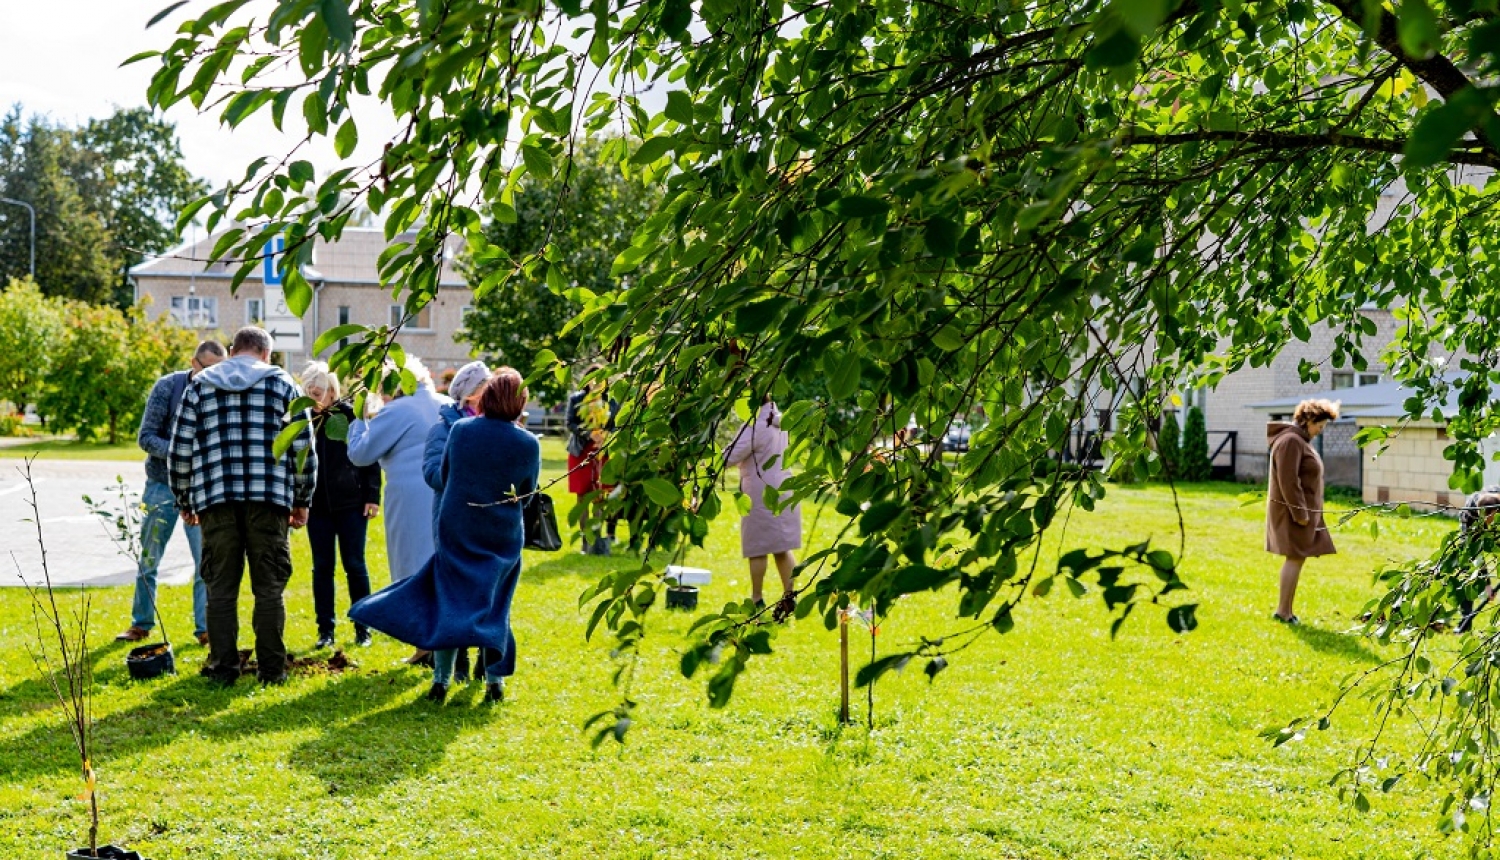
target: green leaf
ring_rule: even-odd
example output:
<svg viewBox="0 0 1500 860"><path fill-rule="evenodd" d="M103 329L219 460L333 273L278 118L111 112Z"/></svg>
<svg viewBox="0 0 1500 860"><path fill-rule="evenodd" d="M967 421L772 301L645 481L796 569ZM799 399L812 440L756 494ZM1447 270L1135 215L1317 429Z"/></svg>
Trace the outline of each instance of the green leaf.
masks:
<svg viewBox="0 0 1500 860"><path fill-rule="evenodd" d="M948 663L946 659L940 655L929 660L924 668L924 671L930 682L934 681L937 674L947 667Z"/></svg>
<svg viewBox="0 0 1500 860"><path fill-rule="evenodd" d="M1162 23L1167 11L1166 4L1160 0L1113 0L1109 8L1118 15L1125 27L1135 36L1142 39L1150 37Z"/></svg>
<svg viewBox="0 0 1500 860"><path fill-rule="evenodd" d="M337 326L324 332L315 339L313 350L314 355L320 354L338 341L366 332L370 329L365 325L352 323Z"/></svg>
<svg viewBox="0 0 1500 860"><path fill-rule="evenodd" d="M328 32L332 38L347 47L354 44L354 22L349 10L348 0L321 0L321 12Z"/></svg>
<svg viewBox="0 0 1500 860"><path fill-rule="evenodd" d="M632 155L629 160L631 164L648 164L653 163L666 155L676 144L675 138L671 136L658 136L646 140Z"/></svg>
<svg viewBox="0 0 1500 860"><path fill-rule="evenodd" d="M1401 47L1406 54L1415 59L1426 59L1436 52L1439 38L1439 26L1437 16L1425 0L1402 0L1398 13L1398 30Z"/></svg>
<svg viewBox="0 0 1500 860"><path fill-rule="evenodd" d="M311 305L313 290L299 269L294 267L283 272L283 292L288 308L299 317L304 316Z"/></svg>
<svg viewBox="0 0 1500 860"><path fill-rule="evenodd" d="M927 222L924 232L924 243L930 253L938 257L951 258L957 255L958 245L962 232L960 225L943 216L937 216Z"/></svg>
<svg viewBox="0 0 1500 860"><path fill-rule="evenodd" d="M336 133L334 141L335 154L342 158L347 158L352 155L356 147L358 139L358 133L354 120L351 118L342 123Z"/></svg>
<svg viewBox="0 0 1500 860"><path fill-rule="evenodd" d="M347 417L341 413L334 412L327 417L324 432L329 440L346 441L349 424Z"/></svg>
<svg viewBox="0 0 1500 860"><path fill-rule="evenodd" d="M1140 53L1140 43L1135 37L1122 28L1095 40L1085 53L1085 64L1089 69L1098 70L1127 66L1135 62Z"/></svg>
<svg viewBox="0 0 1500 860"><path fill-rule="evenodd" d="M1196 617L1197 604L1188 604L1174 607L1168 612L1167 621L1170 629L1179 634L1191 631L1197 627L1198 623Z"/></svg>
<svg viewBox="0 0 1500 860"><path fill-rule="evenodd" d="M711 708L722 708L729 703L737 677L743 669L743 662L738 659L730 659L725 661L719 672L708 682L709 703Z"/></svg>
<svg viewBox="0 0 1500 860"><path fill-rule="evenodd" d="M277 436L273 443L273 455L278 458L283 457L291 448L298 435L307 429L309 422L306 418L296 420L287 425Z"/></svg>
<svg viewBox="0 0 1500 860"><path fill-rule="evenodd" d="M663 0L660 21L662 31L668 35L680 39L687 35L688 27L692 19L692 11L690 0Z"/></svg>
<svg viewBox="0 0 1500 860"><path fill-rule="evenodd" d="M862 376L862 363L857 352L851 350L845 354L832 374L828 378L827 383L831 398L836 401L843 401L848 399L858 390Z"/></svg>
<svg viewBox="0 0 1500 860"><path fill-rule="evenodd" d="M665 508L669 508L679 506L683 499L682 491L676 485L664 478L658 477L652 477L642 482L642 488L650 499L658 505Z"/></svg>
<svg viewBox="0 0 1500 860"><path fill-rule="evenodd" d="M871 218L884 216L891 208L889 203L883 199L866 196L847 196L834 201L829 208L839 218L845 220L860 218Z"/></svg>
<svg viewBox="0 0 1500 860"><path fill-rule="evenodd" d="M527 171L538 179L548 179L554 174L554 165L552 156L542 148L533 144L523 144L521 148L522 159Z"/></svg>
<svg viewBox="0 0 1500 860"><path fill-rule="evenodd" d="M667 104L664 112L668 118L687 126L692 126L695 121L693 100L689 94L681 90L672 90L667 93Z"/></svg>
<svg viewBox="0 0 1500 860"><path fill-rule="evenodd" d="M288 167L288 176L294 185L299 188L315 180L315 171L313 165L305 160L299 160L291 163Z"/></svg>
<svg viewBox="0 0 1500 860"><path fill-rule="evenodd" d="M1014 629L1014 621L1011 612L1011 607L1007 606L1000 608L991 620L991 625L998 633L1003 634L1007 633Z"/></svg>
<svg viewBox="0 0 1500 860"><path fill-rule="evenodd" d="M870 685L887 672L904 668L914 655L910 653L902 653L881 658L860 668L856 675L856 686L862 688Z"/></svg>
<svg viewBox="0 0 1500 860"><path fill-rule="evenodd" d="M951 323L943 326L933 333L932 338L933 345L946 352L953 352L963 348L966 342L963 331Z"/></svg>
<svg viewBox="0 0 1500 860"><path fill-rule="evenodd" d="M759 334L772 326L781 316L787 306L791 303L791 299L783 297L775 297L741 306L737 309L735 315L736 328L740 333L750 335Z"/></svg>
<svg viewBox="0 0 1500 860"><path fill-rule="evenodd" d="M1490 110L1485 97L1473 87L1467 87L1455 93L1447 101L1428 110L1420 116L1405 146L1406 159L1403 166L1409 169L1427 168L1442 163L1467 132L1477 126Z"/></svg>
<svg viewBox="0 0 1500 860"><path fill-rule="evenodd" d="M178 0L159 11L149 19L146 25L146 29L150 29L178 9L187 4L188 0Z"/></svg>
<svg viewBox="0 0 1500 860"><path fill-rule="evenodd" d="M903 501L895 500L889 500L872 505L860 518L860 534L866 536L877 533L883 530L905 511L906 505Z"/></svg>

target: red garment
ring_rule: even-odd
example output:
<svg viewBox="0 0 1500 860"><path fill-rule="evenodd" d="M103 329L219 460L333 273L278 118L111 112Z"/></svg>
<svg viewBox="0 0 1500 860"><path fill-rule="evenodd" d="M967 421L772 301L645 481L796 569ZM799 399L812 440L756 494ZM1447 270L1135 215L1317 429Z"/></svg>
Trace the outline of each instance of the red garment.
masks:
<svg viewBox="0 0 1500 860"><path fill-rule="evenodd" d="M568 455L568 486L571 493L579 495L601 488L600 477L602 466L607 458L600 456L590 461L596 450L596 446L591 443L586 447L583 456Z"/></svg>

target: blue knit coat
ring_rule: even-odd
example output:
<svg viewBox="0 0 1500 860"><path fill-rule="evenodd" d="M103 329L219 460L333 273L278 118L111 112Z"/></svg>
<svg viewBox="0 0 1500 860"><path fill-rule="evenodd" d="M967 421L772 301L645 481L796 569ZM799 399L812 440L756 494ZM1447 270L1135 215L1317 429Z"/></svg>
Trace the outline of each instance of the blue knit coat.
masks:
<svg viewBox="0 0 1500 860"><path fill-rule="evenodd" d="M347 455L354 465L362 467L378 462L385 475L385 510L387 556L391 580L398 581L414 574L431 556L434 550L432 524L433 493L422 476L424 448L428 430L439 421L439 409L450 400L424 387L419 387L414 394L394 399L372 419L354 421L348 428Z"/></svg>
<svg viewBox="0 0 1500 860"><path fill-rule="evenodd" d="M434 556L414 575L354 604L349 613L351 620L423 649L436 650L481 645L500 652L500 665L487 667L487 671L506 676L514 673L516 647L510 625L511 602L520 574L524 537L520 505L506 499L531 493L538 486L540 447L534 436L511 422L481 416L460 420L451 427L441 465L442 488Z"/></svg>

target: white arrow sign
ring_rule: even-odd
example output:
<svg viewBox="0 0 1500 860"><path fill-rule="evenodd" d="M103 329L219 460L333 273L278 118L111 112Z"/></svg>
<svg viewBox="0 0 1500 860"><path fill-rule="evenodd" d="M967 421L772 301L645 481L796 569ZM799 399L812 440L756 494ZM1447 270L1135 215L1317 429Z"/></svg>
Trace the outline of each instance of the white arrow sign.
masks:
<svg viewBox="0 0 1500 860"><path fill-rule="evenodd" d="M285 352L303 352L305 348L303 327L301 321L295 319L290 321L284 320L266 321L267 330L274 340L274 350Z"/></svg>

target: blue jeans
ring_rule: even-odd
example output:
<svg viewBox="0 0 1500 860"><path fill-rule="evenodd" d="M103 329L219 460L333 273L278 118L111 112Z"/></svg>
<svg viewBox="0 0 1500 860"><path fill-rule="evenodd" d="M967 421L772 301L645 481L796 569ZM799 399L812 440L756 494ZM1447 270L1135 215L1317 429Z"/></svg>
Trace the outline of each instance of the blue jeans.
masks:
<svg viewBox="0 0 1500 860"><path fill-rule="evenodd" d="M155 627L158 566L180 516L168 484L148 480L141 501L145 509L141 525L141 559L138 567L132 614L134 627L149 631ZM193 594L194 634L207 631L206 614L207 594L201 575L201 531L197 526L183 526L194 563Z"/></svg>
<svg viewBox="0 0 1500 860"><path fill-rule="evenodd" d="M363 505L342 511L311 513L306 527L312 556L312 584L319 637L333 636L336 625L335 569L341 558L351 605L370 594L371 589L365 558L365 550L368 522L363 513ZM362 625L356 625L356 635L364 635L367 631Z"/></svg>
<svg viewBox="0 0 1500 860"><path fill-rule="evenodd" d="M433 684L449 685L454 671L458 649L441 649L433 652ZM506 675L513 673L513 660L509 666L510 671L506 671L505 664L492 649L482 648L479 652L480 660L487 665L485 676L487 683L502 683Z"/></svg>

